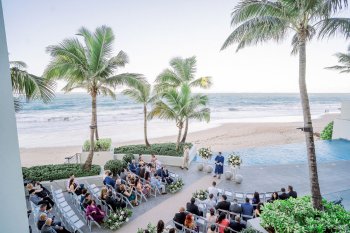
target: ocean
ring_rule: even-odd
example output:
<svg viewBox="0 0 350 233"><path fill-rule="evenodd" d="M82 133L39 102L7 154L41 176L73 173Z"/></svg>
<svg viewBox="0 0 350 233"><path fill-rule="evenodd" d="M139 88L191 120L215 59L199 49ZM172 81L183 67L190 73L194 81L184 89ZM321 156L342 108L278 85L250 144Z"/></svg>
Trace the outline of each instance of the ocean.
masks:
<svg viewBox="0 0 350 233"><path fill-rule="evenodd" d="M89 128L91 117L91 99L89 95L84 93L72 93L66 94L58 93L52 103L46 104L36 101L23 104L23 110L16 114L20 147L30 148L34 147L79 146L89 137ZM302 116L299 94L239 93L231 94L208 94L212 120L208 123L194 121L190 123L190 132L198 131L219 126L220 124L232 122L302 122ZM124 96L118 95L116 101L108 97L99 96L97 103L99 135L103 138L107 137L112 139L114 146L120 142L124 142L143 139L143 109L141 105L136 103ZM342 100L350 100L350 94L310 94L310 104L313 119L318 118L326 113L339 113ZM152 138L165 136L176 135L177 129L174 122L155 119L148 122L149 128L149 137Z"/></svg>

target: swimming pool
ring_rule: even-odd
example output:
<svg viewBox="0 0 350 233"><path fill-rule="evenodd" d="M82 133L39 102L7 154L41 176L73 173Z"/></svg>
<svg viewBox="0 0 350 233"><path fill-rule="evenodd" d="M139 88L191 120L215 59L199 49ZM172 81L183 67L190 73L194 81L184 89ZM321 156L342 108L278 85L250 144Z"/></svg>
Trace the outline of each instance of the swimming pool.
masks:
<svg viewBox="0 0 350 233"><path fill-rule="evenodd" d="M240 155L243 161L242 166L263 165L291 164L301 164L307 162L306 148L305 143L298 143L294 144L289 144L273 146L263 147L259 147L236 150L234 152ZM317 161L320 163L338 161L343 161L350 160L350 141L339 139L335 140L324 140L315 142L316 148ZM227 156L232 152L222 152L225 157L225 163L227 166ZM203 160L198 156L196 156L195 161L200 162ZM216 153L215 151L210 162L213 163Z"/></svg>

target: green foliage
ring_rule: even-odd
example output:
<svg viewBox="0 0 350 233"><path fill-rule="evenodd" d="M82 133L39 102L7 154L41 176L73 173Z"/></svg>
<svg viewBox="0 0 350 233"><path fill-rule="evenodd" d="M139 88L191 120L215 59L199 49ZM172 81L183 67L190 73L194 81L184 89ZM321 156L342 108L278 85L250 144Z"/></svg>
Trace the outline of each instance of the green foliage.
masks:
<svg viewBox="0 0 350 233"><path fill-rule="evenodd" d="M175 193L182 189L182 188L184 185L184 183L182 179L179 179L175 182L174 182L171 184L167 186L168 190L172 193Z"/></svg>
<svg viewBox="0 0 350 233"><path fill-rule="evenodd" d="M117 209L115 213L112 212L112 213L108 215L107 219L104 224L104 227L111 230L116 230L120 228L124 223L129 221L129 219L132 215L133 212L129 209L126 208L122 209Z"/></svg>
<svg viewBox="0 0 350 233"><path fill-rule="evenodd" d="M183 147L186 145L190 147L191 149L192 145L193 144L189 143L180 144L180 147L178 151L176 149L176 144L174 143L164 143L160 144L153 144L149 147L139 144L141 145L131 145L118 147L114 149L114 153L117 154L131 153L134 154L148 154L163 155L179 157L183 156Z"/></svg>
<svg viewBox="0 0 350 233"><path fill-rule="evenodd" d="M150 233L156 233L157 231L157 226L153 225L150 223L149 222L146 229L140 228L138 228L137 233L144 233L145 230L148 230L149 232Z"/></svg>
<svg viewBox="0 0 350 233"><path fill-rule="evenodd" d="M320 138L323 140L330 140L332 139L333 129L334 122L333 121L331 122L325 127L321 133Z"/></svg>
<svg viewBox="0 0 350 233"><path fill-rule="evenodd" d="M104 166L104 170L109 170L115 175L119 174L123 169L127 167L127 163L126 165L125 161L117 160L109 160L109 162L108 160Z"/></svg>
<svg viewBox="0 0 350 233"><path fill-rule="evenodd" d="M260 232L250 227L245 229L244 229L241 231L239 232L244 233L260 233Z"/></svg>
<svg viewBox="0 0 350 233"><path fill-rule="evenodd" d="M23 178L30 180L39 181L46 181L63 179L67 179L73 174L77 177L81 177L99 175L101 170L100 166L96 165L92 165L92 167L90 171L84 171L81 164L60 164L56 165L49 165L35 166L28 168L22 167Z"/></svg>
<svg viewBox="0 0 350 233"><path fill-rule="evenodd" d="M207 199L208 197L208 192L207 194L206 190L199 190L195 192L192 194L192 198L193 197L202 201Z"/></svg>
<svg viewBox="0 0 350 233"><path fill-rule="evenodd" d="M112 140L109 138L102 138L96 141L95 142L94 147L94 151L109 151L111 147ZM85 151L85 152L90 150L90 140L86 140L84 143L83 147L83 151Z"/></svg>
<svg viewBox="0 0 350 233"><path fill-rule="evenodd" d="M123 160L126 164L131 163L131 161L135 159L135 158L134 154L128 153L130 154L126 154L123 156Z"/></svg>
<svg viewBox="0 0 350 233"><path fill-rule="evenodd" d="M261 225L267 229L277 232L293 233L294 232L316 233L327 232L348 232L350 220L350 213L346 211L343 207L334 204L325 200L321 201L324 208L323 212L313 208L310 195L300 198L291 198L287 200L278 200L271 203L265 203L261 217Z"/></svg>

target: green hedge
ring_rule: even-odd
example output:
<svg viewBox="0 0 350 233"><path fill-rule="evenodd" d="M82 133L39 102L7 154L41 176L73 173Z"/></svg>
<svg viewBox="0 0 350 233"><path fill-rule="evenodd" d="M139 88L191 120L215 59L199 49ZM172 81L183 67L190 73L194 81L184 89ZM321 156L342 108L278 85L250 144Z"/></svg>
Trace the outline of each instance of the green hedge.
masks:
<svg viewBox="0 0 350 233"><path fill-rule="evenodd" d="M350 220L350 212L347 212L344 208L339 205L336 205L323 199L322 203L325 210L319 211L313 208L310 195L300 198L291 198L287 200L278 200L271 203L265 203L261 217L261 225L272 232L277 232L292 233L297 232L310 233L333 232L350 232L349 226Z"/></svg>
<svg viewBox="0 0 350 233"><path fill-rule="evenodd" d="M99 175L100 173L101 167L97 165L92 165L91 171L84 171L81 164L59 164L57 165L51 165L35 166L28 168L24 167L22 168L23 178L25 179L37 181L46 181L64 179L68 179L73 173L77 177L81 177Z"/></svg>
<svg viewBox="0 0 350 233"><path fill-rule="evenodd" d="M112 141L110 138L102 138L96 141L95 140L94 147L94 151L109 151L111 147ZM86 140L84 143L83 147L83 151L85 151L85 152L90 150L90 140Z"/></svg>
<svg viewBox="0 0 350 233"><path fill-rule="evenodd" d="M334 122L333 121L331 122L325 127L321 133L320 138L323 140L331 140L332 138L333 130L333 126Z"/></svg>
<svg viewBox="0 0 350 233"><path fill-rule="evenodd" d="M135 159L135 158L134 154L125 154L123 157L123 162L124 160L126 164L131 163L131 161Z"/></svg>
<svg viewBox="0 0 350 233"><path fill-rule="evenodd" d="M149 148L145 145L130 145L118 147L114 149L114 153L117 154L126 154L130 153L135 154L148 154L163 155L179 157L183 156L183 147L186 145L190 147L191 149L192 145L193 144L189 143L181 144L179 149L177 152L176 148L176 144L174 143L164 143L160 144L152 144Z"/></svg>
<svg viewBox="0 0 350 233"><path fill-rule="evenodd" d="M115 176L120 173L123 169L127 167L127 163L123 160L108 160L104 166L104 170L110 170L113 174Z"/></svg>

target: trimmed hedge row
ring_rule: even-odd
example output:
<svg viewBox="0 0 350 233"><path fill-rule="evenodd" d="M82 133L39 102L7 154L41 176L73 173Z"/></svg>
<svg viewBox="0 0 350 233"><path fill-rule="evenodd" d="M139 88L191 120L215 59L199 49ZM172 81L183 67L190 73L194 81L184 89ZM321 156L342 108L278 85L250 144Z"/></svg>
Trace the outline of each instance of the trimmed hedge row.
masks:
<svg viewBox="0 0 350 233"><path fill-rule="evenodd" d="M145 145L130 145L118 147L114 149L114 154L124 154L128 153L135 154L150 154L163 155L179 157L183 156L183 147L186 145L190 147L191 148L192 147L192 143L188 143L180 144L180 147L178 151L176 149L176 144L174 143L163 143L159 144L152 144L149 148Z"/></svg>
<svg viewBox="0 0 350 233"><path fill-rule="evenodd" d="M100 138L99 140L95 141L94 146L94 151L109 151L111 147L112 141L110 138ZM83 151L86 152L90 150L90 140L86 140L83 145Z"/></svg>
<svg viewBox="0 0 350 233"><path fill-rule="evenodd" d="M91 171L84 171L81 164L60 164L56 165L49 165L35 166L28 168L24 167L22 168L23 178L25 179L37 181L46 181L64 179L68 179L73 173L77 177L81 177L99 175L101 168L99 165L92 165Z"/></svg>
<svg viewBox="0 0 350 233"><path fill-rule="evenodd" d="M323 140L330 140L332 139L333 129L334 122L333 121L329 123L323 130L320 135L320 138Z"/></svg>

